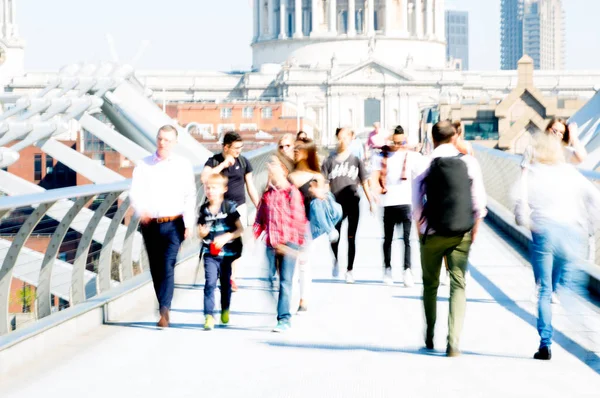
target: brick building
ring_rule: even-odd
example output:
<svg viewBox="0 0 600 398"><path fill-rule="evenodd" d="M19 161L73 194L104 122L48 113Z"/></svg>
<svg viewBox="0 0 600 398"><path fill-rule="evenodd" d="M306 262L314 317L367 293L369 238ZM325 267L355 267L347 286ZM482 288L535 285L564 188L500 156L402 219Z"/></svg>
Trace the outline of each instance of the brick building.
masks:
<svg viewBox="0 0 600 398"><path fill-rule="evenodd" d="M235 131L241 134L245 143L245 150L251 150L269 143L276 142L284 133L291 133L296 134L298 130L314 131L302 117L297 117L296 109L293 105L283 102L247 102L213 103L182 103L166 105L165 110L168 115L188 130L190 134L205 145L209 150L216 151L220 149L219 139L226 131Z"/></svg>

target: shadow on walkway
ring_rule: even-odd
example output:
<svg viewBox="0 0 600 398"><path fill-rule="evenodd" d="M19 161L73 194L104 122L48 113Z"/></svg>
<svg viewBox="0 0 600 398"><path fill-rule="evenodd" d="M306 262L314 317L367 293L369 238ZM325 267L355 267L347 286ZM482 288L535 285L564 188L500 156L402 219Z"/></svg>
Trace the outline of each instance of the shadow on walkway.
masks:
<svg viewBox="0 0 600 398"><path fill-rule="evenodd" d="M424 348L417 349L379 346L356 344L342 344L306 343L282 341L265 341L262 343L273 347L292 348L297 348L319 350L346 351L362 351L377 352L402 353L416 355L423 355L437 357L446 357L445 351L430 351ZM480 353L469 351L461 351L462 355L469 356L480 356L513 359L518 359L529 360L528 357L515 356L492 353Z"/></svg>
<svg viewBox="0 0 600 398"><path fill-rule="evenodd" d="M467 298L467 302L474 303L493 304L500 303L493 299L481 299ZM403 296L397 295L392 298L405 299L410 299L415 300L422 301L422 296ZM438 296L437 302L449 302L449 297L442 297ZM511 301L506 303L507 305L512 303L516 306L518 306L515 301L509 300ZM519 302L530 302L526 300L518 301Z"/></svg>
<svg viewBox="0 0 600 398"><path fill-rule="evenodd" d="M380 279L376 279L374 280L357 280L353 283L356 285L379 286L388 286ZM346 284L345 279L330 278L332 279L313 279L313 283L322 284ZM388 287L400 287L404 286L402 282L394 282L394 284ZM415 282L413 286L422 286L422 282Z"/></svg>
<svg viewBox="0 0 600 398"><path fill-rule="evenodd" d="M230 311L231 316L232 315L249 316L272 316L278 314L274 311L275 312L252 312L234 311ZM203 314L203 309L171 309L171 312L186 313L196 313ZM220 312L221 311L215 310L215 314L219 314Z"/></svg>
<svg viewBox="0 0 600 398"><path fill-rule="evenodd" d="M112 326L144 329L158 331L162 331L168 329L174 329L197 330L204 331L204 325L199 323L171 323L169 328L161 328L156 326L156 322L106 322L105 325ZM231 325L226 325L216 324L215 329L238 331L268 331L272 329L266 326L256 327L239 327Z"/></svg>
<svg viewBox="0 0 600 398"><path fill-rule="evenodd" d="M518 317L529 324L537 330L537 318L522 308L487 277L480 272L477 268L470 265L469 269L474 280L482 286L494 299L498 303ZM570 353L597 373L600 374L600 357L596 354L588 350L558 330L554 329L553 342L560 345L564 349ZM532 347L532 353L535 352L536 347Z"/></svg>

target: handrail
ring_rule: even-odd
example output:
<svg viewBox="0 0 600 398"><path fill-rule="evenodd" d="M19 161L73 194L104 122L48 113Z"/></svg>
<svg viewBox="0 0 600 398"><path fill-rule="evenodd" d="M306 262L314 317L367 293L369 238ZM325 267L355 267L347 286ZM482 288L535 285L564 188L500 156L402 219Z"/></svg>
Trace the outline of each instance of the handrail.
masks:
<svg viewBox="0 0 600 398"><path fill-rule="evenodd" d="M38 204L55 202L61 200L74 198L82 196L95 195L129 190L131 183L131 178L114 183L98 184L92 184L48 190L43 192L16 196L4 196L0 197L0 211L5 210L10 210L15 208L29 206L33 204ZM274 150L274 145L269 145L264 147L256 149L244 155L250 160L256 157L261 156ZM203 171L204 166L195 166L194 171L195 175L199 175Z"/></svg>
<svg viewBox="0 0 600 398"><path fill-rule="evenodd" d="M131 184L131 179L105 184L95 184L57 189L26 195L0 197L0 216L4 216L0 225L0 336L15 328L9 312L13 276L18 278L34 288L34 303L28 298L25 284L21 293L24 308L31 308L32 312L25 323L51 315L53 311L53 297L59 297L73 307L94 297L147 270L147 257L139 230L139 219L134 216L123 225L126 215L130 209L130 202L127 197ZM254 168L253 177L258 186L266 181L268 155L275 149L275 145L267 145L244 154ZM30 238L43 233L46 240L41 243L49 245L44 254L27 248ZM184 251L197 253L200 247L196 238L184 242ZM203 189L198 178L204 166L198 166L193 169L198 186L197 199L203 198ZM94 202L94 207L88 208L90 202Z"/></svg>
<svg viewBox="0 0 600 398"><path fill-rule="evenodd" d="M486 193L499 205L512 214L515 199L513 195L515 185L520 177L521 167L522 155L513 154L494 149L475 143L472 144L475 151L475 156L478 160L482 171ZM597 263L600 258L600 228L591 227L593 223L590 221L590 238L588 242L588 262L593 263ZM600 190L600 173L595 171L581 169L577 168L579 172L590 181Z"/></svg>

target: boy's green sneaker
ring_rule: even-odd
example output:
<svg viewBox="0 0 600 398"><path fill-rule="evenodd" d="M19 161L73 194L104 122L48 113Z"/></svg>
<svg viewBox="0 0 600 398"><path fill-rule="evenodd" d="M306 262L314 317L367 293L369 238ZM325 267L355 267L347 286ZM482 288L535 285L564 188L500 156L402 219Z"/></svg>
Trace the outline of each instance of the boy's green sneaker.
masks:
<svg viewBox="0 0 600 398"><path fill-rule="evenodd" d="M205 319L204 330L213 330L215 325L215 321L213 316L211 315L206 315Z"/></svg>
<svg viewBox="0 0 600 398"><path fill-rule="evenodd" d="M229 309L227 309L221 311L221 323L224 324L228 324L230 319L230 313Z"/></svg>

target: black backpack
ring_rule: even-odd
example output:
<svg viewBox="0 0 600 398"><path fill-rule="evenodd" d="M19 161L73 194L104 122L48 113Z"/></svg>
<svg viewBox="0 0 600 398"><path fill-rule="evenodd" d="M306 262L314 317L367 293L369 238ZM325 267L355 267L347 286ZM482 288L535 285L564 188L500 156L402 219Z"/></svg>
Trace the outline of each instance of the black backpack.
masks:
<svg viewBox="0 0 600 398"><path fill-rule="evenodd" d="M462 154L455 157L440 157L432 160L428 174L424 179L426 200L423 216L427 222L427 230L432 229L438 235L449 237L459 236L471 231L475 223L471 193L472 182L469 176L467 165L461 158Z"/></svg>

